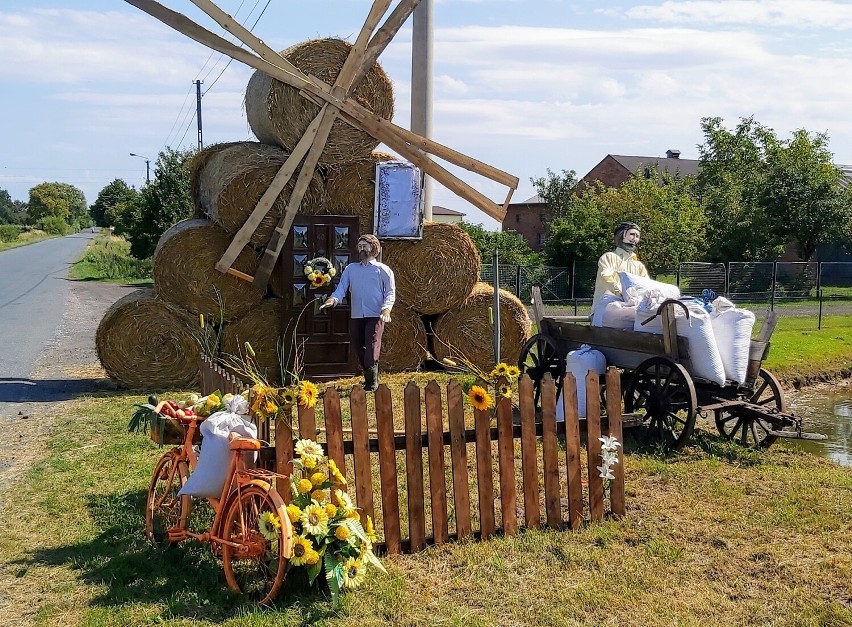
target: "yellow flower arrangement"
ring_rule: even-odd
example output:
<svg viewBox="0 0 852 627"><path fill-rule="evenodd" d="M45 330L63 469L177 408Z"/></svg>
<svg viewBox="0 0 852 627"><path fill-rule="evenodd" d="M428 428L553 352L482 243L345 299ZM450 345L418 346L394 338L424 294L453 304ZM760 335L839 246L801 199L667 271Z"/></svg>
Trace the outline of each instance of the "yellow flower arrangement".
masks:
<svg viewBox="0 0 852 627"><path fill-rule="evenodd" d="M468 396L471 403L475 409L482 411L486 411L493 406L493 399L483 387L475 385L469 389Z"/></svg>
<svg viewBox="0 0 852 627"><path fill-rule="evenodd" d="M368 518L366 530L361 524L360 516L349 495L338 487L346 484L346 480L336 463L325 456L322 446L312 440L301 439L296 442L293 469L290 478L292 499L287 508L287 514L293 524L294 532L293 555L287 569L305 568L311 585L315 584L320 573L324 572L334 602L338 603L340 592L355 588L363 584L368 564L385 572L372 548L377 539L372 520Z"/></svg>

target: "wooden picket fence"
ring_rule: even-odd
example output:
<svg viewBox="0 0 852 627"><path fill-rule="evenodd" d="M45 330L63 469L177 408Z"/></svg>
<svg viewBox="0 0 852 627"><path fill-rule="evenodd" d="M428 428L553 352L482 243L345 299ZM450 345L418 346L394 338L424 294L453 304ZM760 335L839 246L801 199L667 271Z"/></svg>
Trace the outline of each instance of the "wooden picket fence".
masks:
<svg viewBox="0 0 852 627"><path fill-rule="evenodd" d="M368 417L367 393L358 385L349 393L349 411L345 421L338 390L328 387L322 395L322 418L319 424L317 408L299 408L297 420L258 425L259 437L275 445L261 452L269 467L287 475L294 452L294 428L303 437L317 440L350 480L354 475L354 491L349 488L363 520L374 518L381 541L376 549L390 553L406 553L468 537L484 539L498 534L515 535L523 527L578 528L585 520L600 521L606 516L605 487L596 467L601 465L601 435L610 435L623 442L619 372L611 368L606 375L606 414L602 416L598 375L590 374L587 379L587 418L578 421L574 378L567 374L561 391L566 401L565 422L556 422L556 387L548 374L541 390L541 413L535 411L533 382L525 375L518 380L519 411L513 410L511 399L500 398L496 407L496 427L491 412L475 410L465 425L464 393L458 381L448 383L445 396L435 380L421 389L411 381L404 388L404 429L394 430L391 390L382 384L375 393L375 421ZM248 386L210 362L201 362L202 393L206 394L216 389L237 394ZM617 516L625 515L623 451L620 447L609 488L609 514ZM586 432L586 452L581 447L581 431ZM278 489L289 496L288 482ZM378 503L382 516L375 517Z"/></svg>

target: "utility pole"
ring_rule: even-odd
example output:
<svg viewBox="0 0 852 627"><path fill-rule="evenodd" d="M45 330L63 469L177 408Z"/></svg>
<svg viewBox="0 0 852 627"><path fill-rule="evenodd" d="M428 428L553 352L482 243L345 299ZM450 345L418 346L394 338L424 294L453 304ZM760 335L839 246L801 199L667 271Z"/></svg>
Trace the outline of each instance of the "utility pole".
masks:
<svg viewBox="0 0 852 627"><path fill-rule="evenodd" d="M201 105L202 99L201 86L204 82L200 80L193 81L196 85L197 105L197 123L198 145L199 149L203 148L202 121L202 110Z"/></svg>
<svg viewBox="0 0 852 627"><path fill-rule="evenodd" d="M433 66L433 0L422 0L413 12L412 67L411 112L411 131L430 140L432 136L432 100ZM424 215L425 220L432 220L432 179L425 175L423 193Z"/></svg>

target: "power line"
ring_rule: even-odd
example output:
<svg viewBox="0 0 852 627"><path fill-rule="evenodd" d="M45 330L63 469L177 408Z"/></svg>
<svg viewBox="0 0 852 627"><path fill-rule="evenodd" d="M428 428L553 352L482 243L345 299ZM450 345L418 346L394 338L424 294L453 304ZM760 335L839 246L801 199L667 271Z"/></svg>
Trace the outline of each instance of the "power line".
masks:
<svg viewBox="0 0 852 627"><path fill-rule="evenodd" d="M207 94L221 77L227 69L233 60L231 57L228 62L216 78L212 82L208 88L204 91L203 95ZM271 2L271 0L267 0L266 4L249 30L250 32L253 31L267 9ZM249 16L259 4L260 0L257 1L250 12ZM242 43L240 47L245 47Z"/></svg>
<svg viewBox="0 0 852 627"><path fill-rule="evenodd" d="M192 87L190 87L187 92L184 101L181 106L178 114L175 119L169 132L168 132L166 140L163 144L162 148L165 148L166 145L168 145L168 141L171 137L172 134L185 107L192 90Z"/></svg>

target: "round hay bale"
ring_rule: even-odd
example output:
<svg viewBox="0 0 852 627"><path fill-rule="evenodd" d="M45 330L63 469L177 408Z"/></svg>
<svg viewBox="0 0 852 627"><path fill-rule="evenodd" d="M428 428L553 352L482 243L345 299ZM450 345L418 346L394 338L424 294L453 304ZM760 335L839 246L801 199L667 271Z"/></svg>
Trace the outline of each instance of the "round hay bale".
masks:
<svg viewBox="0 0 852 627"><path fill-rule="evenodd" d="M117 301L105 313L96 332L96 347L99 360L111 379L123 386L132 389L171 389L192 387L198 380L199 340L197 334L201 333L198 319L182 310L154 296L152 290L146 289L134 292Z"/></svg>
<svg viewBox="0 0 852 627"><path fill-rule="evenodd" d="M215 266L232 239L223 230L208 220L192 219L180 222L171 227L160 238L153 259L153 276L158 296L195 314L202 313L211 320L218 320L220 304L217 300L216 289L221 294L225 320L231 320L241 316L260 304L264 294L247 281L216 271ZM259 263L258 255L247 246L239 255L232 267L253 277Z"/></svg>
<svg viewBox="0 0 852 627"><path fill-rule="evenodd" d="M212 156L225 149L246 142L223 142L210 145L195 153L187 160L186 166L190 174L190 183L191 195L194 208L194 213L192 217L197 218L205 217L205 212L201 205L200 175L207 162Z"/></svg>
<svg viewBox="0 0 852 627"><path fill-rule="evenodd" d="M255 353L254 360L259 370L271 384L280 384L279 347L286 325L283 301L277 298L267 299L240 318L225 325L222 333L221 353L237 356L246 355L245 342L249 342Z"/></svg>
<svg viewBox="0 0 852 627"><path fill-rule="evenodd" d="M289 151L293 149L321 108L299 94L299 90L288 86L257 70L248 82L245 101L247 119L254 134L263 143L279 145ZM311 40L297 44L282 52L283 56L306 74L314 76L329 85L333 85L351 49L351 44L339 39L328 38ZM324 163L342 163L358 157L365 157L380 143L367 133L337 119L334 123L320 161ZM388 120L393 117L393 84L377 62L350 97L377 115Z"/></svg>
<svg viewBox="0 0 852 627"><path fill-rule="evenodd" d="M494 290L491 285L478 282L468 297L460 307L439 317L434 328L434 341L433 350L437 359L461 355L486 372L490 372L493 367L493 327L489 320L489 309L493 306ZM500 294L501 352L501 360L509 364L517 364L521 349L530 336L531 330L531 322L526 307L518 298L509 292L501 289Z"/></svg>
<svg viewBox="0 0 852 627"><path fill-rule="evenodd" d="M327 168L326 201L321 213L333 215L358 215L360 233L374 233L374 211L376 164L380 162L395 160L399 157L380 151L373 151L368 157L355 159L343 164L329 165Z"/></svg>
<svg viewBox="0 0 852 627"><path fill-rule="evenodd" d="M479 278L481 262L479 252L467 232L458 225L426 222L423 231L423 239L419 241L389 240L382 243L383 260L395 273L397 299L421 314L437 314L446 312L458 306L468 297Z"/></svg>
<svg viewBox="0 0 852 627"><path fill-rule="evenodd" d="M220 148L199 159L198 176L193 178L193 188L198 187L197 200L204 214L230 234L236 233L250 215L289 155L279 148L254 142L242 142L230 144L222 144ZM294 174L250 238L253 243L264 246L268 243L279 220L284 213L297 178ZM301 202L300 213L312 213L311 206L323 207L324 184L319 174L315 173Z"/></svg>
<svg viewBox="0 0 852 627"><path fill-rule="evenodd" d="M396 372L416 370L427 357L426 345L427 341L426 332L423 322L418 314L409 308L401 304L397 304L393 309L391 322L386 324L383 331L380 365L382 370L388 372Z"/></svg>

